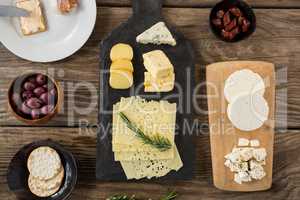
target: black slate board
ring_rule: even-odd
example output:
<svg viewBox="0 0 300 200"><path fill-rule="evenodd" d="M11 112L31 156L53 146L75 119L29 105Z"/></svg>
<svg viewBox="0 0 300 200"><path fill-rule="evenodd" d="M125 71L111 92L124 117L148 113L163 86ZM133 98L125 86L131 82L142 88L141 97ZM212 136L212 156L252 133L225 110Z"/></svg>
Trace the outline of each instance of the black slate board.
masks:
<svg viewBox="0 0 300 200"><path fill-rule="evenodd" d="M159 100L163 99L173 103L176 102L178 107L176 123L178 127L176 131L176 143L184 165L178 172L171 172L166 176L157 180L187 180L193 178L193 165L195 157L195 151L193 141L193 136L183 131L184 127L188 130L188 126L192 127L193 119L192 110L192 95L194 87L195 71L195 60L193 50L189 42L185 39L183 35L170 26L168 26L177 42L175 47L168 45L145 45L136 43L136 36L160 21L164 21L161 15L162 5L162 0L133 0L133 15L128 21L122 24L111 33L101 44L100 96L99 103L100 108L99 119L99 127L97 141L97 150L96 179L106 181L121 181L127 179L119 162L114 162L114 154L112 151L112 138L111 131L112 115L111 113L113 104L119 102L121 97L140 96L149 100ZM143 85L145 68L144 69L142 54L157 49L161 49L166 53L174 66L176 77L176 83L180 85L171 92L165 93L144 93L144 88L140 86ZM126 43L131 45L134 50L134 57L133 62L135 71L134 74L134 86L127 90L118 90L112 89L109 85L109 71L111 63L110 58L110 50L116 43Z"/></svg>

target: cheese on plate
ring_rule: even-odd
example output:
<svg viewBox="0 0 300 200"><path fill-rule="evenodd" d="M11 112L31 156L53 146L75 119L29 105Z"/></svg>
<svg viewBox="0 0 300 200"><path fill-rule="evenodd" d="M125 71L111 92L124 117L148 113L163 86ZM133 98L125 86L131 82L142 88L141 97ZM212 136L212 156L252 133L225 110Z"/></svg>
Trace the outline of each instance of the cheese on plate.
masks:
<svg viewBox="0 0 300 200"><path fill-rule="evenodd" d="M42 10L42 6L40 0L18 0L15 5L19 8L24 9L30 12L29 16L25 17L20 17L20 21L22 33L25 35L32 35L36 33L43 32L47 29L45 20L43 14Z"/></svg>
<svg viewBox="0 0 300 200"><path fill-rule="evenodd" d="M227 110L227 114L229 119L236 128L241 130L244 131L252 131L257 129L261 127L267 121L269 113L269 108L268 104L264 98L264 97L258 94L249 94L245 93L245 94L240 95L233 99L231 103L228 106Z"/></svg>
<svg viewBox="0 0 300 200"><path fill-rule="evenodd" d="M141 34L137 36L136 41L139 43L145 44L149 44L150 43L159 45L162 44L168 44L172 46L176 46L176 41L173 37L171 33L164 22L159 22Z"/></svg>
<svg viewBox="0 0 300 200"><path fill-rule="evenodd" d="M260 75L248 69L244 69L244 70L237 71L231 74L225 82L224 90L224 94L227 101L230 103L238 96L245 93L250 94L258 94L262 96L264 95L265 91L265 85L264 81Z"/></svg>

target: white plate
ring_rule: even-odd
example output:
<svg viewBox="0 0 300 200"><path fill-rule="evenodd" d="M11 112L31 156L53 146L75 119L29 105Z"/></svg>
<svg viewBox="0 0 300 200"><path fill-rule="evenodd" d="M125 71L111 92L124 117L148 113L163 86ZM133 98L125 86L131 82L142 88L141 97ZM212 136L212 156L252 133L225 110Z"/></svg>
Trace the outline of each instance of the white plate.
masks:
<svg viewBox="0 0 300 200"><path fill-rule="evenodd" d="M41 0L44 8L44 15L46 19L48 28L47 32L40 33L30 36L23 36L20 29L19 19L17 18L0 17L0 40L6 48L16 55L24 59L36 62L51 62L63 59L73 54L83 46L90 36L94 28L96 20L97 11L96 0L79 0L80 6L71 13L63 15L58 11L57 4L57 0ZM14 5L15 0L1 0L1 5Z"/></svg>

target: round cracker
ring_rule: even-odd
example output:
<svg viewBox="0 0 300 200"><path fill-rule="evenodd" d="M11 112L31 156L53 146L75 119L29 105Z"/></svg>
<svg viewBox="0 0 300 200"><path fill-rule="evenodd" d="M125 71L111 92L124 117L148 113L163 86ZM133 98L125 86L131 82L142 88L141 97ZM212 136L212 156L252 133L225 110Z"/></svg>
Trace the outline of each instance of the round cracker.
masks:
<svg viewBox="0 0 300 200"><path fill-rule="evenodd" d="M64 176L65 171L63 167L62 167L59 173L53 178L46 181L42 180L40 180L32 176L30 176L28 182L33 185L34 185L40 189L43 190L51 190L61 186Z"/></svg>
<svg viewBox="0 0 300 200"><path fill-rule="evenodd" d="M32 176L38 179L43 180L47 180L51 179L57 175L60 171L62 166L60 157L58 153L53 149L49 147L40 147L32 151L28 159L27 164L28 169L31 175Z"/></svg>
<svg viewBox="0 0 300 200"><path fill-rule="evenodd" d="M39 197L47 197L51 196L59 191L60 187L61 186L58 186L55 188L47 190L44 190L38 187L35 183L30 180L32 180L30 176L28 180L28 185L31 192L35 195Z"/></svg>

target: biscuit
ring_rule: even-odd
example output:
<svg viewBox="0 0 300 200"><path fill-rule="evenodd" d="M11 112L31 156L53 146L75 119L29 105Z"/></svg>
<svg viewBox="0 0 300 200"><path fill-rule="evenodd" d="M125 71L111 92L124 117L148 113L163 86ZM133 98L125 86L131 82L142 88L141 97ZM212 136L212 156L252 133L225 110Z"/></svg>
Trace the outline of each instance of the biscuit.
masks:
<svg viewBox="0 0 300 200"><path fill-rule="evenodd" d="M33 185L38 188L42 190L52 190L56 188L61 186L64 177L65 171L63 167L62 167L59 173L53 178L46 181L42 180L40 180L30 175L28 180L28 184Z"/></svg>
<svg viewBox="0 0 300 200"><path fill-rule="evenodd" d="M28 169L31 175L32 176L40 180L47 180L51 179L57 175L60 171L62 166L60 157L58 153L53 149L49 147L39 147L31 152L28 159L27 164Z"/></svg>
<svg viewBox="0 0 300 200"><path fill-rule="evenodd" d="M52 189L44 190L38 187L39 186L35 184L32 180L31 175L28 180L28 185L31 192L35 195L39 197L47 197L51 196L59 191L60 187L61 186L58 186Z"/></svg>

